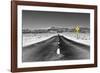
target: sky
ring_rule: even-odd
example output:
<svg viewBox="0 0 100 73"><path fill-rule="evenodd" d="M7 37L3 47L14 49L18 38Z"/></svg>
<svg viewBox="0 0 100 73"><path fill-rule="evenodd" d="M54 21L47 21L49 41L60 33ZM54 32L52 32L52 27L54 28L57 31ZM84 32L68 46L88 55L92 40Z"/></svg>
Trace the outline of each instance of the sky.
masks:
<svg viewBox="0 0 100 73"><path fill-rule="evenodd" d="M35 11L23 10L22 13L22 23L23 29L31 29L32 30L37 29L41 29L53 27L60 27L64 28L62 27L68 28L72 28L76 26L77 25L79 25L81 27L88 27L89 29L90 25L90 14L86 13L75 13L61 12L52 12L48 11L50 12L46 11Z"/></svg>

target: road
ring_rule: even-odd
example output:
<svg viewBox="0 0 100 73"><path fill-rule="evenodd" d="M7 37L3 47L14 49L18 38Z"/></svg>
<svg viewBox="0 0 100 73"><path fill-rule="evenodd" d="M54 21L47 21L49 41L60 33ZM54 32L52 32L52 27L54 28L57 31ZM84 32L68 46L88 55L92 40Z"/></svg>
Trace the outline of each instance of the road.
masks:
<svg viewBox="0 0 100 73"><path fill-rule="evenodd" d="M34 44L30 45L26 47L23 47L22 50L22 61L25 62L41 61L48 61L63 60L76 60L85 59L89 59L90 57L90 48L89 46L78 43L75 42L68 39L63 36L59 35L55 36L54 36L44 41ZM57 49L59 48L60 50L60 54L57 54Z"/></svg>

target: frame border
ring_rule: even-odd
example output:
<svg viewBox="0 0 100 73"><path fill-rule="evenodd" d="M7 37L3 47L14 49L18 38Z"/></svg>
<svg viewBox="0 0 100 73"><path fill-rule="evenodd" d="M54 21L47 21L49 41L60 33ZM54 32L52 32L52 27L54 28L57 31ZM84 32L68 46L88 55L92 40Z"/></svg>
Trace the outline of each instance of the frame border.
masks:
<svg viewBox="0 0 100 73"><path fill-rule="evenodd" d="M98 67L97 66L97 6L95 5L87 5L73 4L56 3L41 2L26 1L11 1L11 72L19 72L32 71L36 71L51 70L66 69L81 68ZM89 64L75 65L69 65L55 66L51 66L39 67L35 67L21 68L17 68L17 5L24 5L33 6L31 5L35 6L39 6L52 7L58 7L69 8L73 8L88 9L94 9L94 64Z"/></svg>

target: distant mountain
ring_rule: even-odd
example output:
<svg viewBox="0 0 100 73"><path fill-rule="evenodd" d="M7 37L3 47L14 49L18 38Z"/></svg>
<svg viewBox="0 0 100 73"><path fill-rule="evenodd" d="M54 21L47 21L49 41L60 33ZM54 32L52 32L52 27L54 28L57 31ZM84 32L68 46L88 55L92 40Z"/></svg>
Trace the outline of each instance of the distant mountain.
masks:
<svg viewBox="0 0 100 73"><path fill-rule="evenodd" d="M34 29L36 30L24 29L21 31L24 33L56 33L69 32L75 32L75 28L68 28L56 27L49 27L51 28L43 29ZM80 32L83 33L87 33L88 32L89 33L90 32L90 28L82 27L80 27Z"/></svg>

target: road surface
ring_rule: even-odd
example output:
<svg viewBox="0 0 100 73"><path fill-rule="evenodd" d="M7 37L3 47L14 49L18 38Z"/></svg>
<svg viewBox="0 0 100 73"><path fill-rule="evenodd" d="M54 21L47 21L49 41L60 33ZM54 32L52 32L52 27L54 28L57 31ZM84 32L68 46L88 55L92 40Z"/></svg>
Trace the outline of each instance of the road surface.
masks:
<svg viewBox="0 0 100 73"><path fill-rule="evenodd" d="M90 57L90 48L89 46L78 43L75 42L68 39L63 36L59 35L55 36L54 36L44 41L34 44L27 46L22 48L22 62L27 62L42 61L48 61L63 60L76 60L85 59L89 59ZM57 49L60 49L60 54L57 53Z"/></svg>

